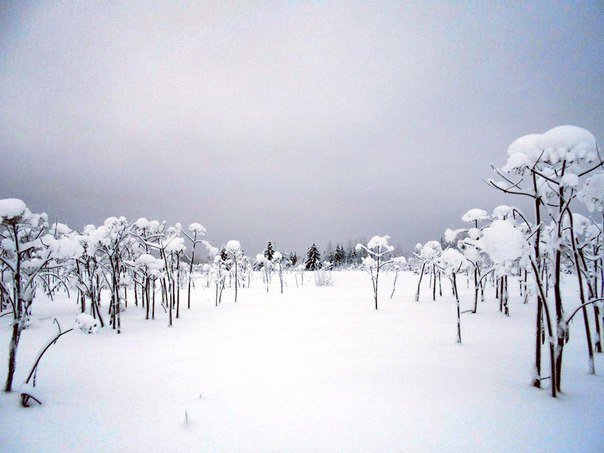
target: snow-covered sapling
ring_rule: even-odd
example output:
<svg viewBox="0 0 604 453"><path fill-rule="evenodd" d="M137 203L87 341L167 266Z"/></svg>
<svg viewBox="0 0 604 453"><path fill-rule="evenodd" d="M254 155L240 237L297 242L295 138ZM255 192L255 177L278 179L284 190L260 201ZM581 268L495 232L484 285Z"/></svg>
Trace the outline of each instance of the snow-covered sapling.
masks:
<svg viewBox="0 0 604 453"><path fill-rule="evenodd" d="M40 274L51 260L51 252L41 238L48 226L46 215L32 214L23 201L18 199L2 199L0 203L0 262L2 279L0 283L0 289L2 300L8 302L12 310L12 333L9 347L7 376L4 389L9 393L12 389L14 375L16 368L18 347L22 333L26 326L33 301Z"/></svg>
<svg viewBox="0 0 604 453"><path fill-rule="evenodd" d="M232 264L232 271L234 274L234 284L235 290L234 301L237 302L239 281L238 276L238 269L243 257L243 253L240 242L236 240L229 240L224 249L228 257Z"/></svg>
<svg viewBox="0 0 604 453"><path fill-rule="evenodd" d="M188 275L187 292L187 308L190 309L191 307L191 288L193 280L193 273L195 258L195 253L197 244L203 242L199 237L203 236L206 232L206 228L198 223L191 223L188 228L192 235L190 235L183 231L183 233L192 243L192 250L190 258L190 263Z"/></svg>
<svg viewBox="0 0 604 453"><path fill-rule="evenodd" d="M436 263L442 251L441 244L437 241L427 241L424 245L418 244L416 247L416 251L415 255L422 263L415 300L419 302L421 285L425 269L427 266L431 275L433 289L432 296L434 301L436 297L436 278L437 268Z"/></svg>
<svg viewBox="0 0 604 453"><path fill-rule="evenodd" d="M355 249L360 252L365 251L368 256L363 259L363 267L368 272L371 277L374 297L375 309L378 310L378 292L380 271L383 266L389 263L387 257L395 248L388 243L390 236L375 236L365 245L358 243Z"/></svg>
<svg viewBox="0 0 604 453"><path fill-rule="evenodd" d="M396 257L392 259L389 267L395 272L395 275L393 283L393 287L390 296L391 300L392 299L395 292L399 273L402 270L406 263L406 258L401 256L402 257Z"/></svg>
<svg viewBox="0 0 604 453"><path fill-rule="evenodd" d="M451 281L451 282L456 300L457 320L457 342L462 343L461 332L461 314L459 293L457 285L457 274L465 268L468 264L468 263L464 256L458 251L452 248L449 248L442 252L438 260L437 264Z"/></svg>

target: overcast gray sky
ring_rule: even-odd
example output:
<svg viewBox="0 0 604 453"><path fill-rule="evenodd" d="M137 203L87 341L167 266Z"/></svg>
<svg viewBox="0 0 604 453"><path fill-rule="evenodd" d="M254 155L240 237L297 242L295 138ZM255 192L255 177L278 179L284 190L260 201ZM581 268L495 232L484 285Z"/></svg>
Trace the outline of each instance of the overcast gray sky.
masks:
<svg viewBox="0 0 604 453"><path fill-rule="evenodd" d="M34 211L45 211L76 228L115 215L204 224L208 229L208 240L219 243L238 238L249 253L257 253L269 239L282 249L304 251L309 244L387 234L409 250L416 242L439 238L447 226L461 224L460 216L469 208L519 203L495 193L481 181L491 176L489 163L504 164L508 144L522 134L544 131L559 124L574 124L591 130L600 142L604 136L604 4L600 2L290 2L44 2L0 2L0 197L22 197Z"/></svg>

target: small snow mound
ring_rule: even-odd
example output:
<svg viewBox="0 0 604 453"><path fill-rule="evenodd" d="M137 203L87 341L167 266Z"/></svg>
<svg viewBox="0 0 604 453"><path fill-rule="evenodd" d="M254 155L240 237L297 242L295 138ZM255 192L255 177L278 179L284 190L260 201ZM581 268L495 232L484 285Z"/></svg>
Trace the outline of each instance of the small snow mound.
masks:
<svg viewBox="0 0 604 453"><path fill-rule="evenodd" d="M78 328L83 332L89 334L94 334L98 332L99 325L96 319L92 316L86 313L80 313L76 318L75 323L77 328Z"/></svg>

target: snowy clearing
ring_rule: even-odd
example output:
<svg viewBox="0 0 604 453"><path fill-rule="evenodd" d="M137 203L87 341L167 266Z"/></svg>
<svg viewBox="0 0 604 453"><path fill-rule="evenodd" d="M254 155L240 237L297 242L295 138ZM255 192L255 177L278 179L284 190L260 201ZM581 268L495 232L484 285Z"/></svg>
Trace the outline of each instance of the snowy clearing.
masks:
<svg viewBox="0 0 604 453"><path fill-rule="evenodd" d="M393 300L388 298L395 273L386 273L380 291L380 311L373 308L370 277L366 272L334 272L334 286L315 287L311 272L306 274L305 285L297 288L292 274L287 275L285 294L281 295L275 278L268 294L258 272L250 288L241 290L236 304L233 289L226 288L221 306L215 308L213 289L196 288L192 305L170 329L164 312L155 321L144 321L144 310L131 304L122 316L123 334L102 328L95 336L75 331L62 337L42 360L36 388L44 405L21 409L18 391L0 396L0 450L5 451L447 451L601 451L604 426L601 410L604 404L603 377L588 375L584 333L577 319L570 328L571 338L565 350L564 391L557 399L531 385L534 351L529 346L534 335L535 303L521 304L515 280L510 291L510 318L501 315L491 287L487 288L487 302L479 304L478 313L462 315L463 345L455 344L455 302L448 285L443 288L445 298L432 302L427 287L419 302L414 301L418 275L402 271ZM73 326L78 302L61 297L51 301L42 296L35 304L31 325L22 335L15 384L23 382L39 349L57 332L52 318L57 317L64 329ZM471 309L472 291L460 277L462 309ZM0 344L8 345L10 336L7 317L2 317ZM604 369L603 354L596 354L596 371ZM0 361L7 361L7 348L1 348ZM571 282L564 287L574 292Z"/></svg>

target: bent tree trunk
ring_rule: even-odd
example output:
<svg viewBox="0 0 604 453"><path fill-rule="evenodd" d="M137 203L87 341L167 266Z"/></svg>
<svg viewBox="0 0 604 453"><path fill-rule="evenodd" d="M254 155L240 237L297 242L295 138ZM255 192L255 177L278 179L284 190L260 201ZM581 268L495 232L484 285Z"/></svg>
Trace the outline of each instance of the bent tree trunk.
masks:
<svg viewBox="0 0 604 453"><path fill-rule="evenodd" d="M12 392L12 385L16 368L16 359L19 341L21 332L20 325L20 321L15 320L12 330L12 334L11 341L9 347L9 356L8 371L7 378L5 384L5 392Z"/></svg>
<svg viewBox="0 0 604 453"><path fill-rule="evenodd" d="M415 299L416 303L418 300L419 302L421 285L425 269L426 264L425 261L422 265L421 271L420 272L420 276L417 288Z"/></svg>

